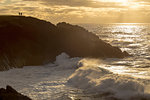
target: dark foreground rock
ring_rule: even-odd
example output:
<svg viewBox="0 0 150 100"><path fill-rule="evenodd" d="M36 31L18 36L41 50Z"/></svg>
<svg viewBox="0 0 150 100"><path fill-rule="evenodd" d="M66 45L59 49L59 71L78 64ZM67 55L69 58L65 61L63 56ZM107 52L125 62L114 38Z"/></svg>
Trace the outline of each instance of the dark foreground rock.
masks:
<svg viewBox="0 0 150 100"><path fill-rule="evenodd" d="M99 37L79 26L75 25L71 25L64 22L62 23L58 23L56 26L49 22L30 17L18 16L0 16L0 65L0 70L5 70L9 69L13 67L21 67L27 65L39 65L50 61L54 61L56 56L63 52L65 52L71 56L72 57L83 57L104 58L122 58L130 55L126 52L122 52L118 47L114 47L109 44L102 41Z"/></svg>
<svg viewBox="0 0 150 100"><path fill-rule="evenodd" d="M10 86L7 86L6 89L2 88L0 90L0 100L32 100L30 98L19 93L14 89Z"/></svg>

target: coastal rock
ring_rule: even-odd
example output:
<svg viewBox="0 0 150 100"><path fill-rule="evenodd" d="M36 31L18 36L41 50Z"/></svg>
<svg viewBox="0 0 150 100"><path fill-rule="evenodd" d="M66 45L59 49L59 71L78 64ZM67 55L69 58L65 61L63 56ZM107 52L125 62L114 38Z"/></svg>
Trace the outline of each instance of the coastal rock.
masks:
<svg viewBox="0 0 150 100"><path fill-rule="evenodd" d="M83 57L104 58L121 58L129 56L130 55L126 52L122 52L118 47L114 47L109 44L102 41L99 37L92 33L81 27L76 25L72 25L64 22L53 25L52 23L42 20L37 19L37 18L21 16L0 16L0 66L1 64L0 70L7 70L14 67L20 68L24 66L31 65L38 65L52 61L55 61L57 55L58 55L63 52L65 52L71 56L69 57Z"/></svg>
<svg viewBox="0 0 150 100"><path fill-rule="evenodd" d="M103 41L96 35L77 25L73 25L63 22L62 23L58 23L57 26L60 33L59 37L60 35L59 41L61 41L61 48L65 49L62 51L64 51L72 57L85 57L102 58L121 58L129 56L129 55L126 51L122 52L118 47L114 47L107 43Z"/></svg>
<svg viewBox="0 0 150 100"><path fill-rule="evenodd" d="M0 100L32 100L30 98L19 93L14 89L10 86L7 86L6 89L2 88L0 90Z"/></svg>

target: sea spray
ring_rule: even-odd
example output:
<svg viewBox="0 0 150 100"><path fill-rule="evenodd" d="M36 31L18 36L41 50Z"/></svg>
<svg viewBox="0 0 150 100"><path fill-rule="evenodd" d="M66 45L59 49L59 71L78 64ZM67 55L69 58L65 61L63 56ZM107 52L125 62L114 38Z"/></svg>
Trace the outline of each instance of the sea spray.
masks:
<svg viewBox="0 0 150 100"><path fill-rule="evenodd" d="M134 100L138 99L140 100L144 98L144 99L148 100L150 99L150 95L149 94L145 92L145 85L137 79L137 78L125 75L114 74L111 70L104 69L104 67L98 67L98 64L100 64L101 60L97 60L91 59L91 62L90 59L84 59L79 62L81 63L82 61L83 65L83 66L76 70L69 78L67 84L69 86L75 87L81 89L82 89L85 94L93 94L93 96L98 94L99 96L97 97L106 100L110 99L110 100L114 98L124 100Z"/></svg>
<svg viewBox="0 0 150 100"><path fill-rule="evenodd" d="M79 62L81 58L77 57L73 58L70 58L66 53L62 53L56 57L56 61L55 62L44 65L38 66L25 66L22 68L17 68L11 69L7 71L0 72L0 87L6 88L6 85L10 85L14 88L19 92L25 95L26 95L34 100L67 100L68 91L72 90L72 88L68 88L65 86L67 79L78 67L78 62Z"/></svg>
<svg viewBox="0 0 150 100"><path fill-rule="evenodd" d="M78 57L73 58L69 58L71 57L65 53L62 53L56 57L56 61L54 63L55 65L61 67L62 69L66 69L70 68L77 69L80 64L78 62L82 59Z"/></svg>
<svg viewBox="0 0 150 100"><path fill-rule="evenodd" d="M149 91L147 87L145 90L145 84L137 78L113 73L111 70L105 69L105 66L106 62L102 60L98 59L94 59L88 58L82 59L77 57L75 58L70 58L67 54L63 53L56 57L56 62L41 66L31 66L25 67L21 69L12 69L8 71L2 72L0 74L1 78L0 79L0 86L4 88L7 84L12 86L25 95L29 96L30 97L35 100L41 100L45 99L56 100L64 100L78 98L84 100L100 100L98 99L107 100L113 100L113 98L117 99L126 100L140 100L144 98L146 99L144 100L150 100L150 97L147 91Z"/></svg>

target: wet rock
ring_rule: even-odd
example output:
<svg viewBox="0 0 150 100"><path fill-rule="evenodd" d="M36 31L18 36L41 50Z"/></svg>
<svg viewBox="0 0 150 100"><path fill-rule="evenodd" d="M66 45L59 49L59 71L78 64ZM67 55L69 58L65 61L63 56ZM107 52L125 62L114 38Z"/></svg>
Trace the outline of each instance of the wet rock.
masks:
<svg viewBox="0 0 150 100"><path fill-rule="evenodd" d="M7 86L6 89L2 88L0 90L0 100L32 100L30 98L19 93L14 89L10 86Z"/></svg>

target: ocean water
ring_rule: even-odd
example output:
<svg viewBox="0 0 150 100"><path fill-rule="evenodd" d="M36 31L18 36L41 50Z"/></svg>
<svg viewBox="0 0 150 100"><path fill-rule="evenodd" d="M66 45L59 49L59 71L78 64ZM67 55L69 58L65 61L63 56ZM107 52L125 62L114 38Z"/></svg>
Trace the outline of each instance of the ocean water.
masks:
<svg viewBox="0 0 150 100"><path fill-rule="evenodd" d="M96 34L103 40L112 45L115 46L119 47L122 51L126 51L130 54L134 56L132 57L131 57L123 59L116 59L118 60L110 59L106 60L108 68L109 69L114 71L112 72L115 72L121 74L126 74L138 77L145 78L150 78L150 70L149 72L150 64L150 24L136 24L132 23L134 24L110 24L96 25L84 24L80 26L82 26Z"/></svg>
<svg viewBox="0 0 150 100"><path fill-rule="evenodd" d="M102 60L103 59L80 58L76 57L77 58L71 58L65 53L58 55L56 61L50 63L46 65L36 66L26 66L21 69L12 69L8 71L0 72L0 87L5 87L6 85L10 85L23 94L28 96L34 100L150 100L150 24L79 24L79 25L96 34L103 40L109 43L114 46L118 46L122 50L127 52L133 56L122 59L116 59L114 58Z"/></svg>

